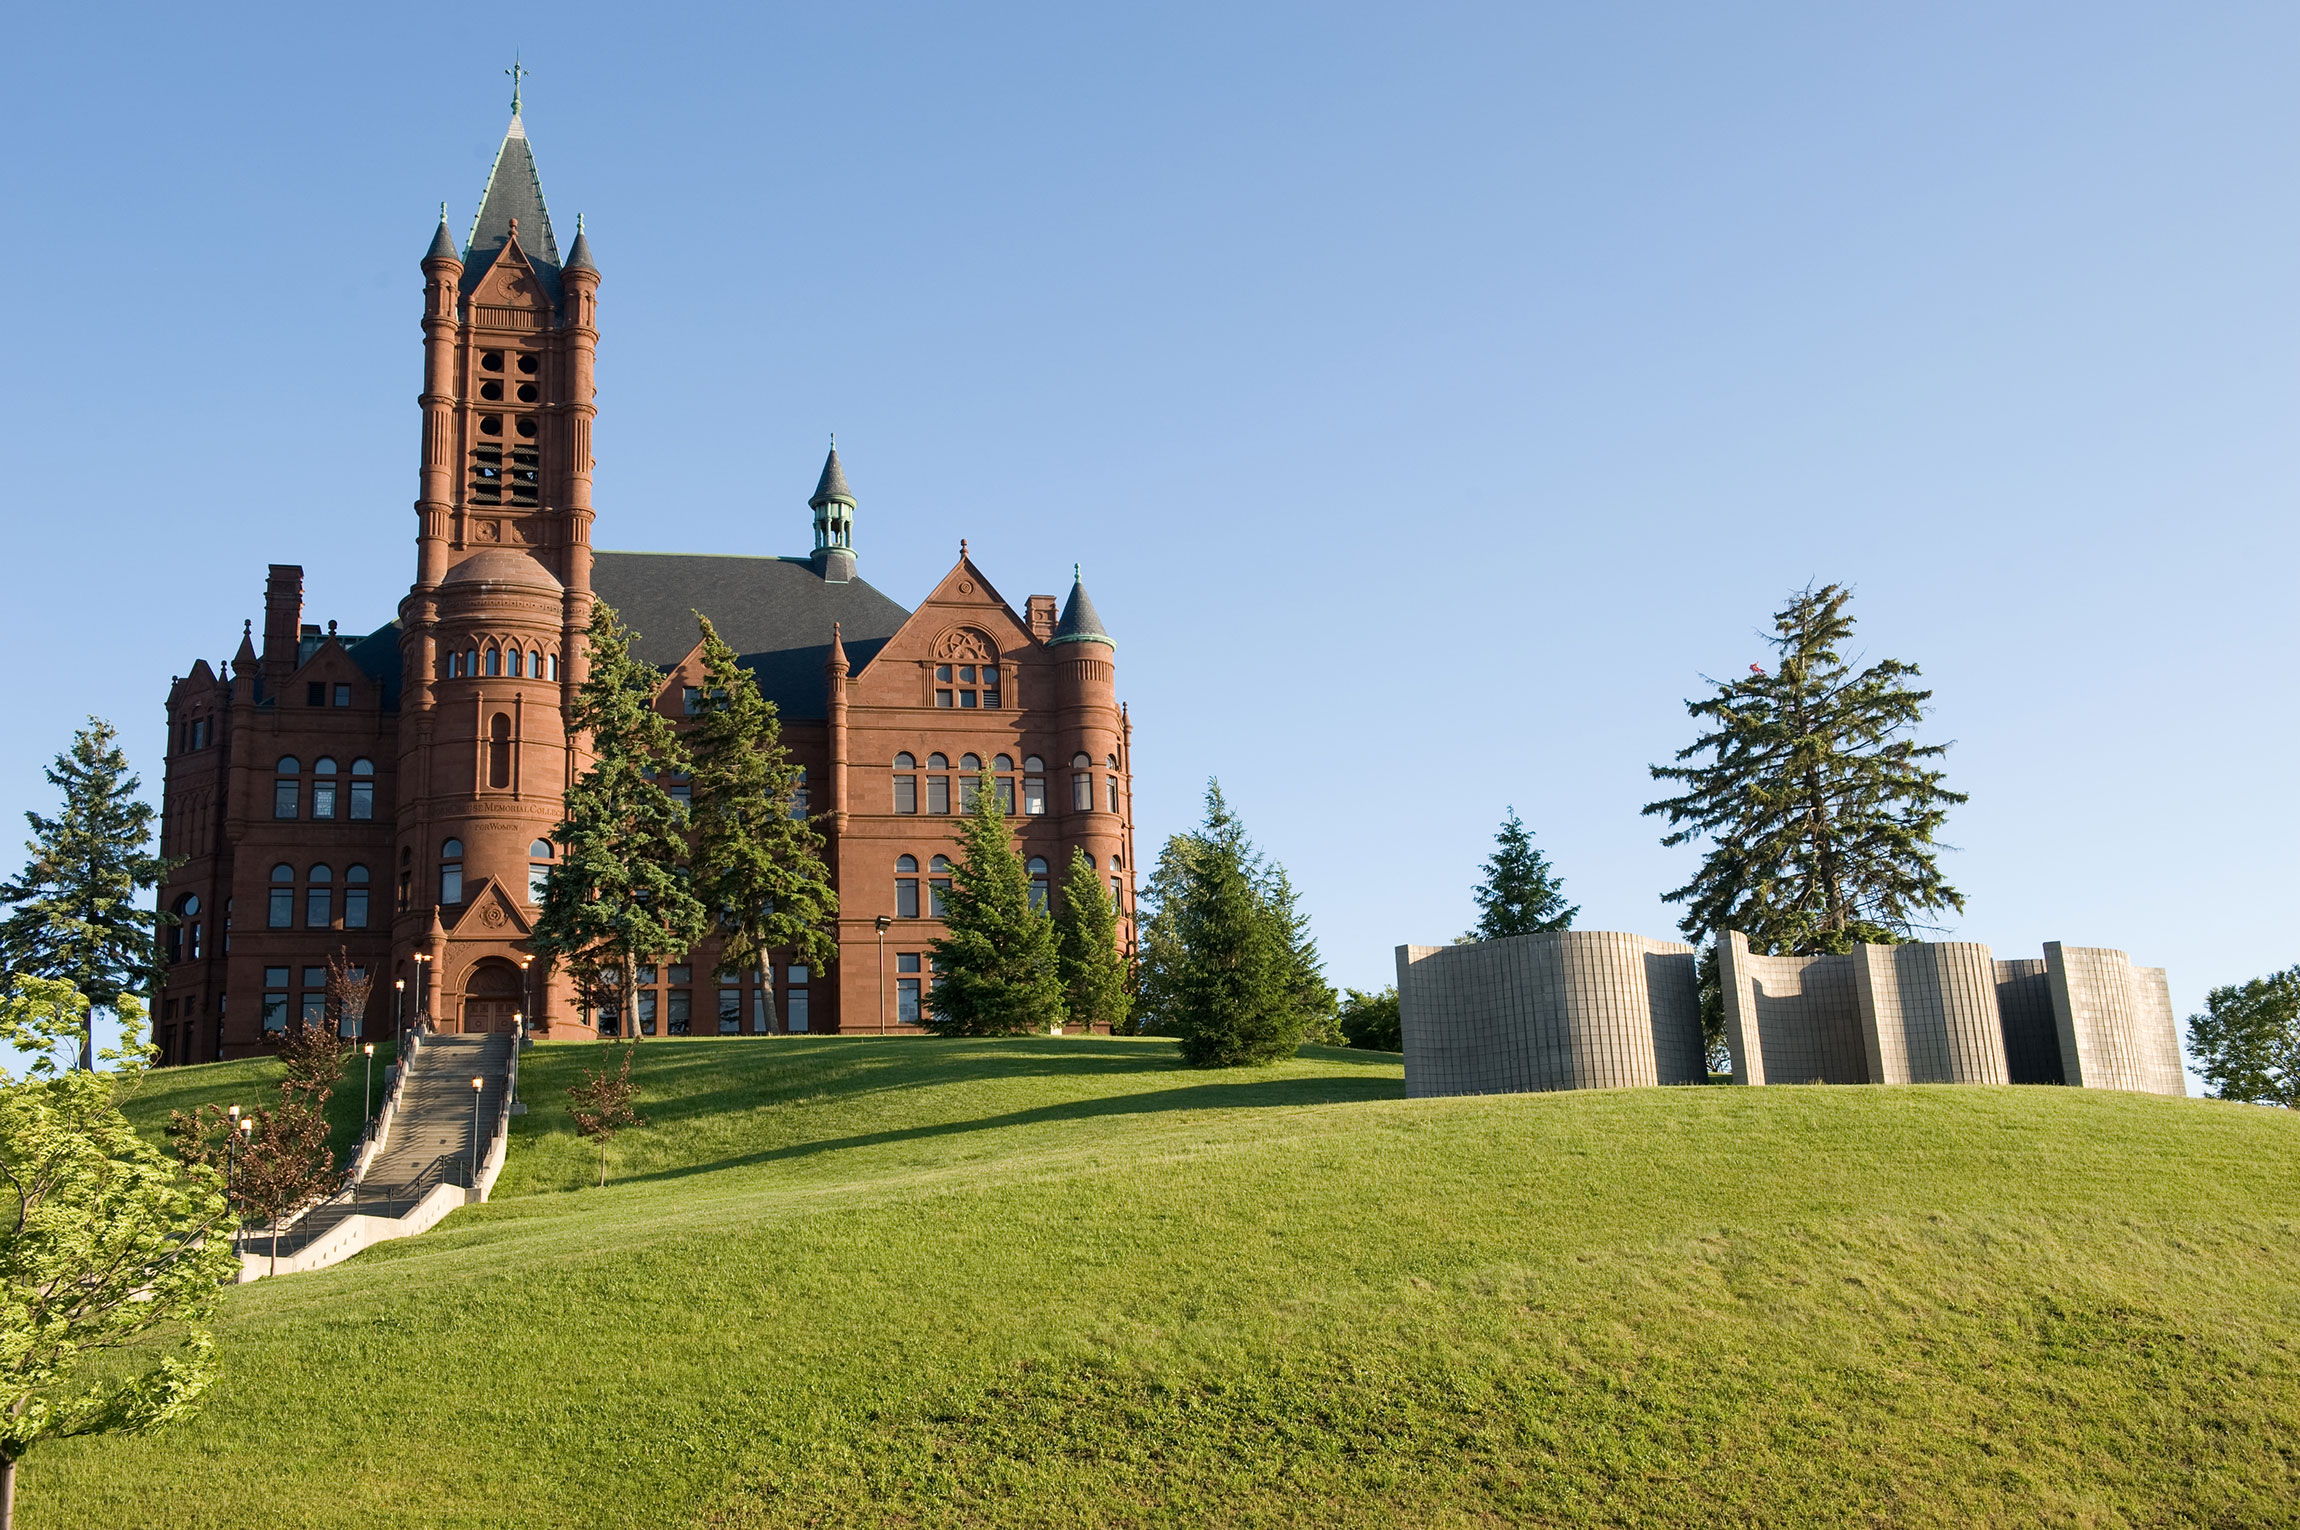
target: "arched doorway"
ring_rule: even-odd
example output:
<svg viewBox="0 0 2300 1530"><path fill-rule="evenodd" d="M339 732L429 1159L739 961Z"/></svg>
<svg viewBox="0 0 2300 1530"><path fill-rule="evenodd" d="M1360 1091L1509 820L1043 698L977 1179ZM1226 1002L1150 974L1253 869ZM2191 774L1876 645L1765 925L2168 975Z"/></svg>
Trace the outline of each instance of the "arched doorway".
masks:
<svg viewBox="0 0 2300 1530"><path fill-rule="evenodd" d="M488 958L475 965L466 979L461 1030L465 1033L509 1033L515 1029L514 1015L522 1009L522 975L518 966L499 958Z"/></svg>

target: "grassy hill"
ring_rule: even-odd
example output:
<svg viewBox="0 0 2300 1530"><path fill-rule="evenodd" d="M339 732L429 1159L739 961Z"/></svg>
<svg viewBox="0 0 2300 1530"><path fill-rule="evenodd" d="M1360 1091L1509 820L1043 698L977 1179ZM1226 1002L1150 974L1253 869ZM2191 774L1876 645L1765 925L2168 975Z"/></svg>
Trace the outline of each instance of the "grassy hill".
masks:
<svg viewBox="0 0 2300 1530"><path fill-rule="evenodd" d="M825 1040L650 1043L640 1053L650 1127L616 1144L607 1190L561 1108L589 1048L541 1046L523 1064L529 1101L496 1202L332 1270L233 1291L220 1328L230 1375L201 1419L152 1438L43 1448L21 1477L26 1525L1350 1525L2269 1522L2291 1518L2300 1469L2300 1120L2268 1110L2057 1089L1683 1089L1406 1102L1396 1057L1318 1049L1274 1070L1210 1075L1179 1069L1168 1043L1059 1039L969 1043ZM170 1088L245 1088L225 1065L180 1073Z"/></svg>

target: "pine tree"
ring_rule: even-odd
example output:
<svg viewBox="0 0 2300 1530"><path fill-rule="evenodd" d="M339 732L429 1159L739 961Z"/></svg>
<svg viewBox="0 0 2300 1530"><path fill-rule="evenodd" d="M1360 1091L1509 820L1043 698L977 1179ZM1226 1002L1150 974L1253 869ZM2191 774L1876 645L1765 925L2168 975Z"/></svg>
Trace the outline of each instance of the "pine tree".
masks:
<svg viewBox="0 0 2300 1530"><path fill-rule="evenodd" d="M32 857L15 881L0 885L0 900L16 906L0 925L0 964L8 973L69 983L88 1001L89 1029L81 1039L80 1066L92 1066L94 1011L116 1012L123 996L157 987L161 979L156 927L175 916L137 908L137 894L156 887L175 863L147 853L155 810L136 796L140 787L109 723L92 716L45 775L64 792L63 810L53 819L26 812L34 837L26 843Z"/></svg>
<svg viewBox="0 0 2300 1530"><path fill-rule="evenodd" d="M1802 590L1775 617L1775 668L1714 685L1714 694L1685 704L1709 729L1675 756L1678 765L1649 767L1654 778L1683 784L1683 794L1646 805L1645 815L1665 814L1675 830L1661 841L1671 847L1706 837L1711 844L1694 879L1664 897L1688 905L1679 929L1703 947L1699 967L1704 1036L1713 1072L1725 1058L1723 1001L1714 946L1723 931L1739 929L1762 954L1818 954L1912 939L1925 916L1943 908L1962 910L1964 901L1937 868L1936 837L1950 807L1968 799L1943 787L1944 774L1926 763L1945 755L1948 745L1919 745L1911 735L1933 694L1904 684L1921 673L1915 665L1889 658L1855 671L1838 650L1853 629L1848 590L1834 584Z"/></svg>
<svg viewBox="0 0 2300 1530"><path fill-rule="evenodd" d="M1889 658L1855 671L1838 651L1855 624L1845 609L1851 592L1831 584L1799 593L1775 618L1776 669L1714 684L1715 693L1686 705L1709 729L1674 757L1680 762L1711 756L1701 763L1650 767L1653 778L1683 784L1684 794L1648 804L1643 813L1666 815L1674 829L1661 843L1674 847L1706 836L1711 845L1692 881L1664 896L1688 906L1679 928L1696 940L1739 929L1761 953L1845 952L1855 944L1910 940L1926 915L1964 903L1937 868L1936 839L1949 807L1967 798L1942 786L1943 773L1925 763L1944 756L1948 745L1919 745L1911 735L1933 693L1907 687L1918 667Z"/></svg>
<svg viewBox="0 0 2300 1530"><path fill-rule="evenodd" d="M808 967L827 967L838 955L833 931L838 902L822 857L824 840L797 801L802 772L780 740L778 712L707 618L700 618L706 676L704 706L686 741L693 757L694 890L717 922L725 970L752 967L763 994L768 986L768 953L783 948Z"/></svg>
<svg viewBox="0 0 2300 1530"><path fill-rule="evenodd" d="M570 718L592 759L566 797L564 819L552 832L563 851L549 875L531 946L538 955L567 962L576 973L614 974L622 1031L635 1043L639 1035L636 1010L638 965L682 957L707 935L712 921L691 887L686 813L660 779L684 773L689 762L676 730L655 704L664 677L630 652L631 635L605 603L594 606L586 643L587 671Z"/></svg>
<svg viewBox="0 0 2300 1530"><path fill-rule="evenodd" d="M962 852L945 899L945 936L932 943L936 975L926 1024L935 1034L945 1036L1011 1035L1046 1031L1063 1020L1064 998L1052 921L1045 911L1032 907L1027 869L1015 849L997 793L995 776L985 768L960 826Z"/></svg>
<svg viewBox="0 0 2300 1530"><path fill-rule="evenodd" d="M1316 946L1307 915L1299 910L1296 894L1282 865L1261 860L1257 888L1282 930L1287 953L1286 966L1289 992L1302 1019L1302 1042L1332 1045L1348 1044L1339 1024L1336 993L1324 978L1323 959Z"/></svg>
<svg viewBox="0 0 2300 1530"><path fill-rule="evenodd" d="M1085 1032L1100 1024L1114 1034L1121 1034L1131 1007L1124 964L1116 948L1116 922L1114 905L1093 862L1075 846L1055 918L1059 971L1065 995L1067 1024Z"/></svg>
<svg viewBox="0 0 2300 1530"><path fill-rule="evenodd" d="M1156 1028L1179 1036L1183 1058L1194 1066L1256 1065L1291 1056L1322 1003L1328 1015L1333 1003L1306 925L1294 908L1292 890L1281 869L1265 863L1223 798L1217 781L1208 783L1206 821L1196 833L1169 841L1151 885L1158 902L1144 926L1141 983L1143 1003Z"/></svg>
<svg viewBox="0 0 2300 1530"><path fill-rule="evenodd" d="M1579 908L1565 902L1561 882L1512 807L1496 836L1496 852L1484 865L1485 880L1472 894L1481 912L1471 939L1486 940L1569 929Z"/></svg>

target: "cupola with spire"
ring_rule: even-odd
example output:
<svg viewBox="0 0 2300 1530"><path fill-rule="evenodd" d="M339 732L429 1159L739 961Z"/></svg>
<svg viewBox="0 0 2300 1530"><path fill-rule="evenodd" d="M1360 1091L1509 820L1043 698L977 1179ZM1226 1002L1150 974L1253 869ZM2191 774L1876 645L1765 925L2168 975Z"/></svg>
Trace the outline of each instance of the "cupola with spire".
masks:
<svg viewBox="0 0 2300 1530"><path fill-rule="evenodd" d="M814 514L814 547L810 558L817 573L828 583L846 583L855 579L856 561L853 539L853 527L856 502L848 486L835 446L834 437L815 491L809 502Z"/></svg>

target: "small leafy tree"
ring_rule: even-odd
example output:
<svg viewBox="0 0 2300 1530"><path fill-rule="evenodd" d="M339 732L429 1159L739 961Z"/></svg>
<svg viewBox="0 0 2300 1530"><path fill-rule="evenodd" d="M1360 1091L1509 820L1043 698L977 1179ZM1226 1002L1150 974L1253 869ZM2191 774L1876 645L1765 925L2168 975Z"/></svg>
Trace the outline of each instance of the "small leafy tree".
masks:
<svg viewBox="0 0 2300 1530"><path fill-rule="evenodd" d="M547 877L544 901L529 945L538 955L567 962L576 971L614 974L623 1032L637 1040L637 974L639 965L685 956L710 931L710 915L690 884L686 812L660 778L684 773L690 761L674 726L655 706L663 675L630 652L631 635L604 602L595 605L586 638L587 672L569 719L589 750L591 762L565 796L565 817L552 833L563 852Z"/></svg>
<svg viewBox="0 0 2300 1530"><path fill-rule="evenodd" d="M352 964L347 951L340 948L328 958L325 1007L330 1027L337 1037L362 1036L374 983L374 975L363 966Z"/></svg>
<svg viewBox="0 0 2300 1530"><path fill-rule="evenodd" d="M836 960L837 896L822 858L825 840L796 801L803 774L780 740L778 712L707 618L699 617L706 674L705 705L687 741L693 757L694 891L714 919L722 939L721 965L729 971L748 965L756 971L761 993L767 990L769 953L783 948L809 967L822 968Z"/></svg>
<svg viewBox="0 0 2300 1530"><path fill-rule="evenodd" d="M2208 993L2206 1011L2189 1017L2188 1047L2216 1098L2300 1109L2300 965L2240 984L2214 988Z"/></svg>
<svg viewBox="0 0 2300 1530"><path fill-rule="evenodd" d="M281 1087L284 1098L303 1100L315 1108L324 1107L341 1078L343 1064L349 1049L330 1024L297 1024L284 1036L278 1052L287 1073Z"/></svg>
<svg viewBox="0 0 2300 1530"><path fill-rule="evenodd" d="M1331 994L1314 966L1315 954L1282 872L1266 864L1223 798L1217 781L1208 783L1206 821L1185 846L1168 845L1152 883L1161 901L1144 928L1142 989L1145 1004L1160 1026L1179 1036L1183 1058L1195 1067L1267 1064L1294 1052L1313 1017L1320 993L1330 1014Z"/></svg>
<svg viewBox="0 0 2300 1530"><path fill-rule="evenodd" d="M28 976L0 998L0 1041L28 1058L21 1073L0 1076L0 1380L0 1530L12 1524L17 1464L41 1440L147 1430L190 1416L215 1377L212 1338L204 1324L237 1263L229 1240L210 1235L227 1217L219 1176L209 1169L180 1167L141 1139L117 1104L137 1084L153 1053L141 1043L142 1006L128 996L115 1000L126 1034L102 1072L60 1070L54 1051L84 1041L86 1001L66 984ZM122 1373L110 1354L132 1347L146 1355L155 1334L178 1332L172 1351Z"/></svg>
<svg viewBox="0 0 2300 1530"><path fill-rule="evenodd" d="M92 716L46 773L48 782L64 790L63 806L54 819L26 812L34 836L26 843L32 858L14 880L0 885L0 901L16 905L0 926L0 970L68 983L89 1002L78 1065L93 1066L93 1012L116 1012L123 995L153 988L160 977L155 924L174 922L174 916L137 907L137 894L156 887L175 863L148 853L154 815L109 723Z"/></svg>
<svg viewBox="0 0 2300 1530"><path fill-rule="evenodd" d="M1125 966L1116 946L1116 908L1093 863L1082 850L1074 847L1055 920L1058 962L1069 1025L1085 1031L1101 1024L1114 1035L1122 1033L1131 1007Z"/></svg>
<svg viewBox="0 0 2300 1530"><path fill-rule="evenodd" d="M270 1272L276 1275L279 1236L286 1219L336 1193L345 1177L336 1170L329 1125L322 1108L284 1086L279 1104L250 1112L254 1126L239 1154L236 1177L237 1197L252 1214L270 1227Z"/></svg>
<svg viewBox="0 0 2300 1530"><path fill-rule="evenodd" d="M568 1089L573 1102L571 1110L579 1135L595 1141L600 1149L598 1186L606 1183L607 1146L618 1132L647 1125L634 1106L642 1087L630 1078L632 1047L628 1044L617 1049L620 1054L619 1068L611 1073L607 1068L584 1069L584 1082Z"/></svg>
<svg viewBox="0 0 2300 1530"><path fill-rule="evenodd" d="M1579 907L1565 903L1561 881L1511 806L1496 838L1496 853L1483 865L1485 879L1472 894L1481 912L1471 939L1486 940L1569 929Z"/></svg>
<svg viewBox="0 0 2300 1530"><path fill-rule="evenodd" d="M1393 1052L1403 1051L1398 992L1393 985L1376 992L1345 989L1339 1012L1339 1023L1349 1045L1354 1048Z"/></svg>
<svg viewBox="0 0 2300 1530"><path fill-rule="evenodd" d="M1012 1035L1047 1031L1063 1018L1065 1001L1052 922L1046 912L1031 905L1028 871L1013 842L990 770L983 770L959 827L961 851L945 901L945 935L932 943L937 975L926 1025L940 1036Z"/></svg>

